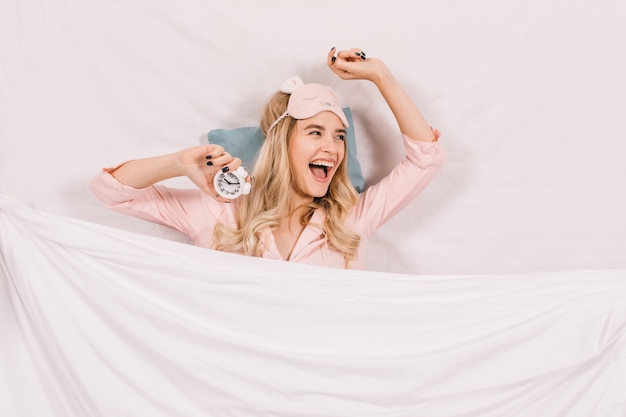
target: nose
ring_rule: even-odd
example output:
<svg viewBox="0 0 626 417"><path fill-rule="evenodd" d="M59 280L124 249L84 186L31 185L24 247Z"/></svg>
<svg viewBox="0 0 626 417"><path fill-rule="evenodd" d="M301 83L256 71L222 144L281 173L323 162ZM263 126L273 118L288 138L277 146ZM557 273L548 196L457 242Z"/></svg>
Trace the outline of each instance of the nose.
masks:
<svg viewBox="0 0 626 417"><path fill-rule="evenodd" d="M322 151L327 152L332 152L334 149L334 139L332 134L330 133L325 133L323 136L322 141L320 146Z"/></svg>

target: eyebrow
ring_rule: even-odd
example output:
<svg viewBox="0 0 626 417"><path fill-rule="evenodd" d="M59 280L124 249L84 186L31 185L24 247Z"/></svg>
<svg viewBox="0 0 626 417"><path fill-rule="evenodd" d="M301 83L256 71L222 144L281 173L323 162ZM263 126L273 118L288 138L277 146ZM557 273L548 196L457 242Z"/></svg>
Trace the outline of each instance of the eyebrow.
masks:
<svg viewBox="0 0 626 417"><path fill-rule="evenodd" d="M324 126L315 124L311 124L304 127L304 130L315 129L324 131L326 130ZM346 133L346 130L344 129L336 129L335 132L340 133Z"/></svg>

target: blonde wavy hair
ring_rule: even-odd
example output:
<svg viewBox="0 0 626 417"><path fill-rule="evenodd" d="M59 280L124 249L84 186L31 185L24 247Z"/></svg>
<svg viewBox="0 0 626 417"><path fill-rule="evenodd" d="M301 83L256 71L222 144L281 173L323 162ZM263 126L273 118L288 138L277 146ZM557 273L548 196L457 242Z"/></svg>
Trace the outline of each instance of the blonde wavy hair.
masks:
<svg viewBox="0 0 626 417"><path fill-rule="evenodd" d="M263 230L277 227L282 219L288 217L293 209L290 204L291 191L295 186L294 178L289 159L288 149L290 136L297 121L288 115L268 132L269 126L286 111L290 95L282 92L277 92L266 102L261 119L261 128L266 138L256 160L253 172L254 186L251 193L234 201L235 206L236 228L219 223L214 230L214 246L217 250L240 253L253 256L261 256L265 248L261 239ZM316 198L308 205L300 220L302 225L308 224L315 210L323 209L326 215L323 225L318 225L332 247L343 254L346 269L356 260L360 236L345 224L347 215L357 202L357 194L348 177L346 158L344 156L325 196Z"/></svg>

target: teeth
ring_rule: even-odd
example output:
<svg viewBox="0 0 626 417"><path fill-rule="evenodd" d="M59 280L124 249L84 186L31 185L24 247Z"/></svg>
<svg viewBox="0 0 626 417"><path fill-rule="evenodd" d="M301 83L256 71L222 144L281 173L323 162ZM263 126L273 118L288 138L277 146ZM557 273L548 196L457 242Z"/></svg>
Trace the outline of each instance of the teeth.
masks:
<svg viewBox="0 0 626 417"><path fill-rule="evenodd" d="M331 168L335 165L332 162L320 160L316 160L311 162L312 166L313 165L323 166Z"/></svg>

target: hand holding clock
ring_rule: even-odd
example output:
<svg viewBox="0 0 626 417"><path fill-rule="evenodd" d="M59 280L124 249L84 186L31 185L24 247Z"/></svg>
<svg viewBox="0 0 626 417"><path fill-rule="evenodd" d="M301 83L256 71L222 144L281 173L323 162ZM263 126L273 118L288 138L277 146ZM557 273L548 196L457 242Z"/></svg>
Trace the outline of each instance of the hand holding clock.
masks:
<svg viewBox="0 0 626 417"><path fill-rule="evenodd" d="M186 176L203 191L217 200L223 202L229 202L241 195L246 194L251 190L250 177L243 167L241 159L232 156L219 145L210 144L186 149L179 152L179 159Z"/></svg>

